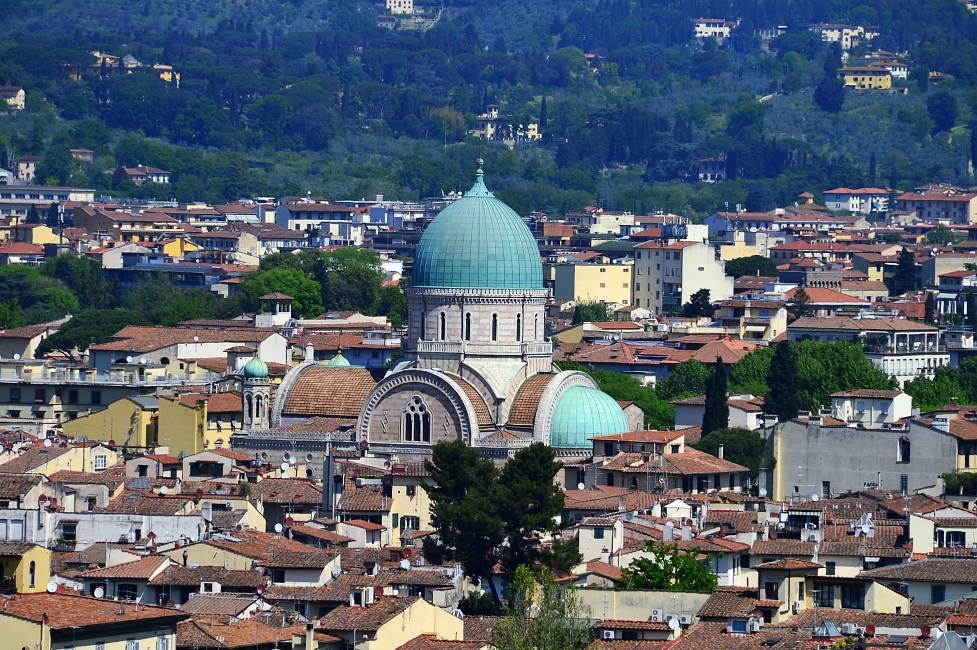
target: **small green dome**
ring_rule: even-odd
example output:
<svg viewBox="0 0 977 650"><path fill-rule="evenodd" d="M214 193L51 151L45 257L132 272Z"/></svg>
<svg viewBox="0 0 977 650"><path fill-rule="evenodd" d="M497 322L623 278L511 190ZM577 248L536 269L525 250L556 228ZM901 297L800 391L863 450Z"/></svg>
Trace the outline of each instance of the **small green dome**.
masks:
<svg viewBox="0 0 977 650"><path fill-rule="evenodd" d="M347 367L351 366L350 362L345 358L340 350L336 354L327 364L327 366L340 367Z"/></svg>
<svg viewBox="0 0 977 650"><path fill-rule="evenodd" d="M488 191L483 182L482 172L479 168L474 185L467 193L440 212L425 231L418 244L415 255L412 286L440 288L526 289L543 289L542 265L539 250L534 236L518 214Z"/></svg>
<svg viewBox="0 0 977 650"><path fill-rule="evenodd" d="M580 385L568 388L559 399L554 410L550 427L550 446L556 447L582 449L592 447L593 442L588 439L594 436L628 432L630 429L624 412L614 399L598 389Z"/></svg>
<svg viewBox="0 0 977 650"><path fill-rule="evenodd" d="M255 355L243 368L243 375L245 379L267 379L269 375L269 370L267 364Z"/></svg>

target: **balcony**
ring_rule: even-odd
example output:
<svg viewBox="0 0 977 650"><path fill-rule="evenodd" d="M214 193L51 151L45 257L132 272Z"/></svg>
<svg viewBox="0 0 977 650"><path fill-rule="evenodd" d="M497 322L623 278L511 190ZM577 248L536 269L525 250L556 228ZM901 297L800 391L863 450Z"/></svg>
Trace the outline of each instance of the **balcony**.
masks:
<svg viewBox="0 0 977 650"><path fill-rule="evenodd" d="M765 327L771 325L771 317L744 317L742 320L742 324L745 326L763 326Z"/></svg>
<svg viewBox="0 0 977 650"><path fill-rule="evenodd" d="M418 341L416 349L417 353L422 354L461 354L463 350L463 344L459 342L433 341Z"/></svg>

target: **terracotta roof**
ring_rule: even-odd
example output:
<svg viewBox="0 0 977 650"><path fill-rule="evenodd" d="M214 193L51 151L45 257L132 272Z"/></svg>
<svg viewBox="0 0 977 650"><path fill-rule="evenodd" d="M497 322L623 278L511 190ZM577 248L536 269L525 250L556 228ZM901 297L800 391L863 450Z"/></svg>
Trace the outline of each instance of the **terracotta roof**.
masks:
<svg viewBox="0 0 977 650"><path fill-rule="evenodd" d="M17 500L16 499L27 494L44 480L41 475L15 474L4 474L0 476L0 498Z"/></svg>
<svg viewBox="0 0 977 650"><path fill-rule="evenodd" d="M597 630L605 629L648 630L666 631L670 629L668 623L661 622L634 620L602 619L593 623L591 627Z"/></svg>
<svg viewBox="0 0 977 650"><path fill-rule="evenodd" d="M304 369L287 395L282 413L291 416L312 416L357 417L366 398L376 383L369 371L363 368L326 366L315 364Z"/></svg>
<svg viewBox="0 0 977 650"><path fill-rule="evenodd" d="M470 640L466 641L440 639L434 636L428 635L421 635L398 647L397 650L479 650L486 645L483 641L474 641Z"/></svg>
<svg viewBox="0 0 977 650"><path fill-rule="evenodd" d="M0 612L0 616L7 615L37 623L43 616L47 615L47 625L54 630L69 630L73 628L85 628L97 626L113 626L124 620L154 621L159 625L165 619L174 622L186 619L188 615L176 610L149 605L123 604L113 600L106 600L60 593L43 593L19 594L15 597L5 600L5 606Z"/></svg>
<svg viewBox="0 0 977 650"><path fill-rule="evenodd" d="M861 572L858 577L866 577L876 579L891 579L911 581L962 583L977 583L977 559L925 559L902 564L891 565Z"/></svg>
<svg viewBox="0 0 977 650"><path fill-rule="evenodd" d="M304 626L282 627L264 624L257 617L236 621L230 625L225 621L219 621L210 616L197 616L189 620L179 622L177 632L177 647L198 649L211 648L244 648L255 647L259 645L267 647L286 642L290 644L293 634L305 634Z"/></svg>
<svg viewBox="0 0 977 650"><path fill-rule="evenodd" d="M49 324L40 324L36 325L29 325L21 327L4 330L0 330L0 338L19 338L28 339L33 338L47 331L52 326Z"/></svg>
<svg viewBox="0 0 977 650"><path fill-rule="evenodd" d="M753 556L768 555L781 555L797 557L812 557L815 552L814 544L797 540L783 539L776 539L774 540L757 540L753 545L751 552Z"/></svg>
<svg viewBox="0 0 977 650"><path fill-rule="evenodd" d="M662 455L664 463L664 470L669 473L690 474L715 473L744 472L750 471L745 467L724 459L720 459L709 454L690 447L686 447L683 452L674 454L668 453Z"/></svg>
<svg viewBox="0 0 977 650"><path fill-rule="evenodd" d="M664 431L650 430L641 430L615 434L609 434L591 437L590 440L601 442L609 442L614 441L632 443L660 443L664 444L672 441L682 436L685 430L668 430Z"/></svg>
<svg viewBox="0 0 977 650"><path fill-rule="evenodd" d="M387 528L379 524L359 519L352 519L344 522L344 525L352 526L364 529L364 530L375 531L385 530Z"/></svg>
<svg viewBox="0 0 977 650"><path fill-rule="evenodd" d="M190 614L218 615L227 616L236 616L253 604L258 597L254 595L241 596L230 594L215 594L199 593L181 606L180 610Z"/></svg>
<svg viewBox="0 0 977 650"><path fill-rule="evenodd" d="M293 535L306 536L332 544L342 544L354 541L353 539L324 529L312 527L307 525L295 525L291 530Z"/></svg>
<svg viewBox="0 0 977 650"><path fill-rule="evenodd" d="M729 617L749 617L756 608L759 595L756 587L737 587L719 586L713 592L703 604L697 614L701 618L720 618L725 619Z"/></svg>
<svg viewBox="0 0 977 650"><path fill-rule="evenodd" d="M220 548L250 558L260 560L270 559L276 551L286 551L309 552L310 547L292 540L261 531L253 530L243 530L232 533L235 541L221 536L213 536L208 539L198 543Z"/></svg>
<svg viewBox="0 0 977 650"><path fill-rule="evenodd" d="M322 501L322 488L308 481L298 479L266 478L251 486L250 498L255 501L260 500L267 503L320 505Z"/></svg>
<svg viewBox="0 0 977 650"><path fill-rule="evenodd" d="M242 397L240 393L230 392L225 393L184 393L180 394L180 404L186 407L194 408L199 400L206 401L208 413L241 413L243 409Z"/></svg>
<svg viewBox="0 0 977 650"><path fill-rule="evenodd" d="M17 456L0 465L0 472L12 474L25 474L41 467L58 457L71 451L71 447L60 447L56 445L49 447L40 445L30 447L23 451Z"/></svg>
<svg viewBox="0 0 977 650"><path fill-rule="evenodd" d="M469 382L458 375L447 373L443 373L460 386L471 402L475 410L477 423L480 425L493 423L492 417L486 404L485 400L476 388Z"/></svg>
<svg viewBox="0 0 977 650"><path fill-rule="evenodd" d="M233 344L261 342L274 335L275 330L254 328L246 329L202 329L159 327L129 326L114 335L113 340L107 343L90 346L91 350L146 352L160 349L177 344L206 343L227 343L229 347Z"/></svg>
<svg viewBox="0 0 977 650"><path fill-rule="evenodd" d="M317 628L327 632L334 631L349 631L374 632L386 623L412 607L420 598L416 597L382 597L369 607L351 607L347 605L343 605L325 615L318 621Z"/></svg>
<svg viewBox="0 0 977 650"><path fill-rule="evenodd" d="M306 550L277 550L270 558L259 562L263 566L278 568L321 569L331 562L339 554L334 550L324 550L309 548Z"/></svg>
<svg viewBox="0 0 977 650"><path fill-rule="evenodd" d="M823 565L794 558L783 558L769 562L756 565L752 568L759 570L788 571L799 570L817 570L824 567Z"/></svg>
<svg viewBox="0 0 977 650"><path fill-rule="evenodd" d="M223 587L236 587L255 588L265 585L267 578L258 571L229 570L223 567L211 566L205 566L191 567L179 565L171 565L152 578L148 584L153 585L198 586L202 582L217 582Z"/></svg>
<svg viewBox="0 0 977 650"><path fill-rule="evenodd" d="M620 568L601 561L591 561L586 564L587 571L591 573L614 581L622 579L623 574Z"/></svg>
<svg viewBox="0 0 977 650"><path fill-rule="evenodd" d="M587 650L663 650L671 643L664 640L621 640L597 639L587 647Z"/></svg>
<svg viewBox="0 0 977 650"><path fill-rule="evenodd" d="M464 625L464 638L468 640L489 640L492 630L496 623L500 620L499 617L485 616L467 616L463 619Z"/></svg>
<svg viewBox="0 0 977 650"><path fill-rule="evenodd" d="M386 498L383 494L383 485L372 485L356 486L351 477L347 477L346 483L337 508L344 511L361 512L389 512L392 505L392 499Z"/></svg>
<svg viewBox="0 0 977 650"><path fill-rule="evenodd" d="M150 580L170 563L170 558L166 556L149 556L132 562L115 565L86 572L80 576L85 579L118 579L122 578Z"/></svg>
<svg viewBox="0 0 977 650"><path fill-rule="evenodd" d="M113 514L136 514L150 516L172 516L186 513L187 504L191 503L193 495L185 496L174 495L165 497L140 490L124 490L119 496L111 500L102 512Z"/></svg>
<svg viewBox="0 0 977 650"><path fill-rule="evenodd" d="M871 399L892 399L904 393L900 390L881 390L857 389L831 394L832 398L837 397L841 398L854 397L859 397Z"/></svg>
<svg viewBox="0 0 977 650"><path fill-rule="evenodd" d="M869 331L937 331L938 328L900 318L854 319L842 316L833 317L802 317L789 324L787 329L811 329L846 330L854 332Z"/></svg>
<svg viewBox="0 0 977 650"><path fill-rule="evenodd" d="M911 613L907 614L895 614L864 612L855 610L835 609L831 611L831 620L839 627L845 623L854 623L862 627L873 625L879 628L919 628L927 625L931 626L937 624L942 620L943 616L927 612L920 614ZM780 633L785 628L792 628L813 629L815 620L824 621L824 610L810 608L802 610L792 617L778 623L767 623L765 627L775 629ZM825 577L825 581L830 581L830 577ZM916 610L915 603L911 609Z"/></svg>
<svg viewBox="0 0 977 650"><path fill-rule="evenodd" d="M37 545L32 543L18 542L0 542L0 556L8 557L21 556L33 549L40 547Z"/></svg>
<svg viewBox="0 0 977 650"><path fill-rule="evenodd" d="M532 376L524 382L517 392L513 400L509 416L509 423L513 426L533 426L540 398L545 390L556 375L552 373L540 373Z"/></svg>

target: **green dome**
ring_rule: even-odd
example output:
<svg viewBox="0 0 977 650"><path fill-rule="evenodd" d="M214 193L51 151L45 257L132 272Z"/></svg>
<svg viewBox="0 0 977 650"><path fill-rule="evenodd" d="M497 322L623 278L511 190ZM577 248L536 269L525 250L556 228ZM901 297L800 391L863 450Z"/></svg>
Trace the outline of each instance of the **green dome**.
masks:
<svg viewBox="0 0 977 650"><path fill-rule="evenodd" d="M327 366L340 367L347 367L351 366L350 362L345 358L340 350L336 354L327 364Z"/></svg>
<svg viewBox="0 0 977 650"><path fill-rule="evenodd" d="M255 355L243 368L243 375L245 379L267 379L269 375L269 370L267 364Z"/></svg>
<svg viewBox="0 0 977 650"><path fill-rule="evenodd" d="M579 449L592 447L593 442L588 439L594 436L628 432L630 428L623 411L613 398L598 389L580 385L568 388L559 399L554 410L550 427L550 446Z"/></svg>
<svg viewBox="0 0 977 650"><path fill-rule="evenodd" d="M425 231L418 244L415 255L412 287L507 289L543 289L541 258L534 236L518 214L486 189L480 168L473 186L467 193L440 212Z"/></svg>

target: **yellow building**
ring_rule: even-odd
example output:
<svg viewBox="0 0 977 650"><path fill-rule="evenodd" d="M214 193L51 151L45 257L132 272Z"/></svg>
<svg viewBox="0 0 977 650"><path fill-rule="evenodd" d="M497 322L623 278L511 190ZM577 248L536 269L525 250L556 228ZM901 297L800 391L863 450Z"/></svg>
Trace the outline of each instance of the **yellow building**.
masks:
<svg viewBox="0 0 977 650"><path fill-rule="evenodd" d="M117 601L55 593L26 594L7 601L0 613L0 628L3 632L2 648L29 648L33 650L130 650L135 647L148 650L175 649L177 623L190 618L188 614L173 609L147 605L121 604Z"/></svg>
<svg viewBox="0 0 977 650"><path fill-rule="evenodd" d="M158 250L164 254L175 259L181 259L189 253L198 252L204 248L182 237L171 239L161 240L157 246Z"/></svg>
<svg viewBox="0 0 977 650"><path fill-rule="evenodd" d="M30 447L16 458L4 464L7 472L40 474L49 475L61 470L88 472L108 468L118 463L121 457L115 450L99 443L91 444L81 444L69 447L54 443L50 447L42 445Z"/></svg>
<svg viewBox="0 0 977 650"><path fill-rule="evenodd" d="M853 67L851 68L842 68L838 70L838 74L844 81L845 87L860 90L883 89L888 89L892 87L892 81L891 73L886 69L882 69L874 67Z"/></svg>
<svg viewBox="0 0 977 650"><path fill-rule="evenodd" d="M18 223L17 225L11 226L10 237L16 241L39 245L60 243L61 239L60 235L51 228L47 226L39 224Z"/></svg>
<svg viewBox="0 0 977 650"><path fill-rule="evenodd" d="M187 456L206 450L207 401L203 398L188 406L184 404L180 396L170 396L162 395L159 400L157 431L158 444L169 448L171 454L178 455L182 450Z"/></svg>
<svg viewBox="0 0 977 650"><path fill-rule="evenodd" d="M720 249L720 256L722 260L727 261L742 258L756 256L767 257L767 237L765 233L748 233L736 230L731 233L733 241L721 244Z"/></svg>
<svg viewBox="0 0 977 650"><path fill-rule="evenodd" d="M572 300L578 302L591 302L596 301L624 305L630 305L633 264L559 264L554 267L554 297L559 300Z"/></svg>
<svg viewBox="0 0 977 650"><path fill-rule="evenodd" d="M352 644L355 636L355 647L365 650L387 650L400 647L418 636L428 635L447 640L464 640L464 624L462 620L418 597L384 597L364 606L354 607L343 605L331 611L319 620L318 629L343 640L343 645Z"/></svg>
<svg viewBox="0 0 977 650"><path fill-rule="evenodd" d="M34 544L21 542L0 543L0 565L2 565L2 581L0 585L5 590L12 589L19 593L30 593L45 592L50 579L51 550Z"/></svg>
<svg viewBox="0 0 977 650"><path fill-rule="evenodd" d="M89 440L115 441L126 446L146 447L155 446L157 437L157 421L154 417L159 411L159 397L149 395L125 397L114 402L105 409L67 422L63 425L64 432L77 439L79 435L87 436Z"/></svg>

